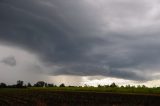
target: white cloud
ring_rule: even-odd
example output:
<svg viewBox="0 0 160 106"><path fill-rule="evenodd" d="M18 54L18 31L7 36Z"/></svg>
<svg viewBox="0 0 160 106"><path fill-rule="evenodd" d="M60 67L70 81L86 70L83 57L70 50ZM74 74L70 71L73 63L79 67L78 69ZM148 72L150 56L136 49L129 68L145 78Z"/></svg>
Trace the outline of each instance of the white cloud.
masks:
<svg viewBox="0 0 160 106"><path fill-rule="evenodd" d="M9 67L9 66L4 64L0 64L0 80L3 82L10 84L16 83L17 80L24 80L26 82L35 82L39 80L45 80L47 79L47 75L45 75L41 72L42 70L36 68L36 65L39 65L38 58L33 54L19 48L11 47L13 46L8 46L0 45L0 59L7 64L13 65L12 60L10 62L10 58L13 59L12 57L8 57L9 56L14 56L15 59L16 57L16 65L13 67ZM8 58L9 58L9 62L8 63ZM7 57L7 60L6 59L5 57Z"/></svg>

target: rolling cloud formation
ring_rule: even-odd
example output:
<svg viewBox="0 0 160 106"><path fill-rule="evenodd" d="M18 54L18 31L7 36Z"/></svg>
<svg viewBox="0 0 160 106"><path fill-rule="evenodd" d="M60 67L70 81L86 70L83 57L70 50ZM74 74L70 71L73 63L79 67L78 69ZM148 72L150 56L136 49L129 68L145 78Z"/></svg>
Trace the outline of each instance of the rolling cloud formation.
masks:
<svg viewBox="0 0 160 106"><path fill-rule="evenodd" d="M134 80L141 80L143 81L158 78L160 59L160 30L159 32L160 24L160 2L156 0L151 1L147 0L109 0L59 0L0 0L0 41L2 44L13 45L27 50L36 54L45 67L50 67L51 71L47 72L52 75L65 75L88 76L93 76L100 75L108 77L113 77ZM13 58L5 58L4 63L12 65Z"/></svg>

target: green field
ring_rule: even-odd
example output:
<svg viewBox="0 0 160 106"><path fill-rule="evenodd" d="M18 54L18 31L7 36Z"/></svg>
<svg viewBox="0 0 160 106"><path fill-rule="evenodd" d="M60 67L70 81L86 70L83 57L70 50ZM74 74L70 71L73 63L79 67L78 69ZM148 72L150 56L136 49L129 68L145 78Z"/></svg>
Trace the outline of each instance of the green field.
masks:
<svg viewBox="0 0 160 106"><path fill-rule="evenodd" d="M39 87L31 87L29 88L1 88L0 91L0 106L159 106L160 102L160 89L158 88L114 88L110 87L106 88L86 87L49 87L45 88Z"/></svg>

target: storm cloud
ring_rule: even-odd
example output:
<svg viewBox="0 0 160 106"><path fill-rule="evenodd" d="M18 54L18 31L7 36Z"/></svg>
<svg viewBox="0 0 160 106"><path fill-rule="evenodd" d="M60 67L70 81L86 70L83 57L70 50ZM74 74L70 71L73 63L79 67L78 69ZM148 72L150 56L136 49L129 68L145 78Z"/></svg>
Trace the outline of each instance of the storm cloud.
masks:
<svg viewBox="0 0 160 106"><path fill-rule="evenodd" d="M90 76L103 75L101 76L120 78L132 80L151 80L155 78L155 74L160 72L158 71L160 62L160 30L159 32L160 24L160 9L159 7L160 3L156 0L151 1L147 0L118 0L98 0L100 1L92 0L22 0L0 0L0 43L10 46L15 46L31 52L37 55L42 63L43 67L51 68L46 73L53 75L65 75Z"/></svg>

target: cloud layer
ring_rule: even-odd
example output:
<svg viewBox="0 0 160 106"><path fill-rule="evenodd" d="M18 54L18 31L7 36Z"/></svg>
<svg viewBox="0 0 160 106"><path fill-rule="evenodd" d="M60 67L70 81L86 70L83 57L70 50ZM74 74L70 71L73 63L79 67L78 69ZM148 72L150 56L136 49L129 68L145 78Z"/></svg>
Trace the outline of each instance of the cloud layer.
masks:
<svg viewBox="0 0 160 106"><path fill-rule="evenodd" d="M14 56L8 56L10 57L6 57L1 60L1 62L7 65L11 66L15 66L16 64L16 60Z"/></svg>
<svg viewBox="0 0 160 106"><path fill-rule="evenodd" d="M159 58L160 50L160 38L159 34L160 20L159 22L160 13L159 2L156 0L151 1L147 0L118 0L120 1L114 0L82 0L78 1L72 0L29 0L25 1L19 0L0 0L0 40L2 44L13 45L27 50L34 53L38 56L44 67L50 69L46 73L53 75L66 75L89 76L104 75L102 76L121 78L132 80L153 80L159 72L160 56Z"/></svg>

